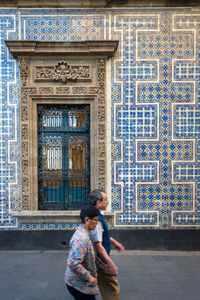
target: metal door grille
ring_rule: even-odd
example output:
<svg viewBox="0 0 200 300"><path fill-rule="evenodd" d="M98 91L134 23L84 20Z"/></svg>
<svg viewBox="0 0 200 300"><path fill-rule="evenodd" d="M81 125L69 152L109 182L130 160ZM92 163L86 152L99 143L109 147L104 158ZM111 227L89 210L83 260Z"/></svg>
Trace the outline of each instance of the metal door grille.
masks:
<svg viewBox="0 0 200 300"><path fill-rule="evenodd" d="M39 210L66 210L79 209L82 205L87 203L87 199L90 188L90 117L89 115L90 109L89 105L38 105L38 115L39 119L38 128L39 166Z"/></svg>

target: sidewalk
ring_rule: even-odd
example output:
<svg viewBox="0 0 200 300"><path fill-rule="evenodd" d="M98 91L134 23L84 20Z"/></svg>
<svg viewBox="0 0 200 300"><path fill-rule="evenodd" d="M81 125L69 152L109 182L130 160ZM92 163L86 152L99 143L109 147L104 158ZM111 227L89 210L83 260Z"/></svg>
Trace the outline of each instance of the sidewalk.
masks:
<svg viewBox="0 0 200 300"><path fill-rule="evenodd" d="M200 252L192 252L138 251L126 251L122 254L118 254L116 251L112 251L112 257L120 269L118 278L121 286L121 300L200 300ZM67 255L65 251L0 251L0 300L72 300L63 282L63 278L65 269L65 259ZM98 296L97 300L101 300L101 296Z"/></svg>

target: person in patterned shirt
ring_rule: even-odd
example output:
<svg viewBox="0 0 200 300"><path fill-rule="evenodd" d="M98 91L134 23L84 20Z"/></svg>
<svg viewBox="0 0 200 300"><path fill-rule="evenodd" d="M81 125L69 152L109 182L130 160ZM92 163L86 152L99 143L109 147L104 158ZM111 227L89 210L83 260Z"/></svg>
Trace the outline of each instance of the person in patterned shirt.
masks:
<svg viewBox="0 0 200 300"><path fill-rule="evenodd" d="M71 295L73 295L74 299L81 300L95 300L95 294L98 294L97 279L96 256L95 251L92 240L90 234L90 230L95 230L98 220L99 210L93 206L87 205L82 208L80 215L82 222L80 226L75 232L72 237L69 244L69 254L67 260L67 265L65 275L65 282L68 289Z"/></svg>

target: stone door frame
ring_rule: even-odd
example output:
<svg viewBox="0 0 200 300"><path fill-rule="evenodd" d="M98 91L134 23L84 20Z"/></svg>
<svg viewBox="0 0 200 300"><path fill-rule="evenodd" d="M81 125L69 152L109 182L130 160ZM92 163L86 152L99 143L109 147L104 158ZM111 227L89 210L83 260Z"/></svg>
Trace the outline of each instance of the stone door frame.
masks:
<svg viewBox="0 0 200 300"><path fill-rule="evenodd" d="M70 42L44 41L21 41L7 40L6 44L14 57L18 59L20 70L20 120L21 142L21 181L22 211L14 214L22 223L50 223L75 222L79 212L77 211L38 211L38 142L37 129L38 123L37 104L90 104L90 108L91 124L90 128L91 136L90 140L91 166L91 189L97 188L106 189L106 95L105 90L106 60L113 55L116 50L118 45L118 41L77 41Z"/></svg>

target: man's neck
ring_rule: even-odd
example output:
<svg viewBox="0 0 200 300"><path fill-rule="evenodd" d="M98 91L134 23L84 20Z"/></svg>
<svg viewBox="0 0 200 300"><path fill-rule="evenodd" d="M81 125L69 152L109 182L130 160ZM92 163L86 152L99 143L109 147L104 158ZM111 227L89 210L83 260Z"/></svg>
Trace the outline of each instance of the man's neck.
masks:
<svg viewBox="0 0 200 300"><path fill-rule="evenodd" d="M101 210L100 208L96 207L100 212L103 216L105 211L106 210Z"/></svg>

